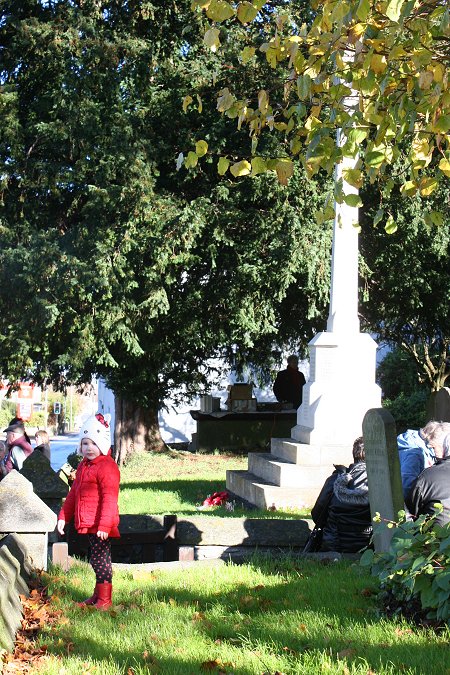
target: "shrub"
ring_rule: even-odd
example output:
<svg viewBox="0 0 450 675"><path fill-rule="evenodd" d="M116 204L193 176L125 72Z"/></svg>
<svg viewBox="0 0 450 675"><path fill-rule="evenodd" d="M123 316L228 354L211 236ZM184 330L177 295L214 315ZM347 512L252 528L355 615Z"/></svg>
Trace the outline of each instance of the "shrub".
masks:
<svg viewBox="0 0 450 675"><path fill-rule="evenodd" d="M380 599L387 614L402 614L417 621L431 620L441 624L446 623L450 625L450 524L443 527L435 525L433 517L421 516L415 521L406 520L403 510L399 515L399 522L380 522L375 525L375 533L383 528L394 528L389 550L379 553L368 549L361 558L361 566L370 567L372 575L378 577L381 584Z"/></svg>
<svg viewBox="0 0 450 675"><path fill-rule="evenodd" d="M427 420L427 406L429 395L427 391L423 389L415 392L409 395L402 393L394 399L383 399L383 407L387 409L392 415L396 423L397 433L401 433L407 429L416 429L422 427Z"/></svg>

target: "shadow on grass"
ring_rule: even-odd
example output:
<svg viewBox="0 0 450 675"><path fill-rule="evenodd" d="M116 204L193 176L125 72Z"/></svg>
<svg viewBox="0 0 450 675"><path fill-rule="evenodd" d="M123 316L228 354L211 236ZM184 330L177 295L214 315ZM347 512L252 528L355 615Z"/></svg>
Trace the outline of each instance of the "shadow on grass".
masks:
<svg viewBox="0 0 450 675"><path fill-rule="evenodd" d="M166 638L168 655L157 659L154 670L168 674L201 672L201 661L186 660L182 655L185 639L176 634L185 621L195 622L195 633L203 637L204 660L213 659L220 653L220 644L244 650L254 655L262 645L278 660L280 668L285 668L288 660L290 673L314 673L313 664L317 666L324 654L336 664L336 672L349 672L345 667L346 662L359 673L369 672L365 664L374 672L395 673L403 672L436 675L448 672L448 637L440 643L427 638L426 632L417 631L418 636L405 624L384 621L376 616L372 592L375 582L346 565L338 565L328 568L309 562L297 561L286 575L286 566L280 566L276 583L253 585L239 583L229 591L199 590L172 584L145 587L131 598L117 594L118 614L104 614L104 634L125 630L128 635L141 635L143 617L162 614L156 623L164 621L173 612L173 640ZM76 655L107 661L111 654L111 646L108 640L100 641L77 639L77 620L70 627ZM148 642L126 651L114 651L114 660L121 669L139 664L145 673L148 663L142 655L145 648L151 654L152 641L159 638L153 626L149 628ZM243 666L224 671L242 675L257 672L252 668ZM277 562L260 564L266 573L277 572ZM66 587L70 594L78 595L80 591L69 582Z"/></svg>

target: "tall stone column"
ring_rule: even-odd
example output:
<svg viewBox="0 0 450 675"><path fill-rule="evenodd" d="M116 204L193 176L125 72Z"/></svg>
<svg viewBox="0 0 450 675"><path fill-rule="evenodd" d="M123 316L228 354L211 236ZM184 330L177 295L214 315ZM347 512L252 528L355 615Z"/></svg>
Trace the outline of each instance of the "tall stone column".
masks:
<svg viewBox="0 0 450 675"><path fill-rule="evenodd" d="M303 401L297 413L297 424L292 430L292 437L302 443L324 445L350 446L354 439L362 434L362 422L367 409L381 407L381 392L375 382L376 344L369 334L360 333L358 313L358 208L336 203L333 239L330 305L326 331L317 334L310 343L310 379L303 389ZM341 180L346 168L355 168L358 159L346 157L336 168L335 180ZM344 195L357 194L358 190L343 180ZM339 132L337 142L342 145L346 139Z"/></svg>

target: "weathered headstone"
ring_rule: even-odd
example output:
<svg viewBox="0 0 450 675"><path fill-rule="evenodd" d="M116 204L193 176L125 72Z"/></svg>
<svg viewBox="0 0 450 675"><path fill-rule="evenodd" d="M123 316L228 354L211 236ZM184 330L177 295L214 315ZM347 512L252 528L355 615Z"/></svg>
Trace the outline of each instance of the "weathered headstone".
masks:
<svg viewBox="0 0 450 675"><path fill-rule="evenodd" d="M58 516L34 493L32 483L14 469L0 483L0 534L16 533L24 543L27 553L27 561L33 567L39 569L47 569L48 548L48 533L54 531Z"/></svg>
<svg viewBox="0 0 450 675"><path fill-rule="evenodd" d="M62 503L62 499L66 497L69 490L68 486L58 475L52 468L49 461L39 450L35 450L24 462L20 472L25 478L31 482L35 494L56 513L58 513Z"/></svg>
<svg viewBox="0 0 450 675"><path fill-rule="evenodd" d="M378 512L383 520L396 521L398 512L404 508L404 503L397 443L395 422L391 414L386 410L379 408L368 410L363 421L363 432L370 504L372 519ZM388 549L393 530L386 530L382 534L378 533L374 535L375 550L384 551Z"/></svg>
<svg viewBox="0 0 450 675"><path fill-rule="evenodd" d="M443 422L450 422L450 388L444 387L436 392L431 393L428 405L428 419Z"/></svg>

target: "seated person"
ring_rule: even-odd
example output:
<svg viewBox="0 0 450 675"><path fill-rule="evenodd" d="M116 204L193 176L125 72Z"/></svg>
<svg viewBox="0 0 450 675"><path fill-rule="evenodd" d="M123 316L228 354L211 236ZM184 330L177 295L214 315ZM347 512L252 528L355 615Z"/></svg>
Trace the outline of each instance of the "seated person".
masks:
<svg viewBox="0 0 450 675"><path fill-rule="evenodd" d="M436 463L436 447L441 454L443 437L450 431L450 426L447 428L448 423L442 423L435 421L430 421L422 428L418 430L409 429L405 432L397 437L401 475L404 496L407 497L412 485L423 470L432 466Z"/></svg>
<svg viewBox="0 0 450 675"><path fill-rule="evenodd" d="M447 433L441 444L435 446L435 450L437 461L435 465L424 470L413 484L409 493L405 501L408 509L412 516L416 517L427 514L432 515L437 513L436 524L443 526L450 523L450 433ZM436 507L436 503L440 503L443 509L440 513ZM450 428L450 424L445 422L445 426Z"/></svg>
<svg viewBox="0 0 450 675"><path fill-rule="evenodd" d="M314 521L317 527L322 527L322 540L320 551L357 552L369 545L372 534L372 523L370 510L364 448L364 443L362 437L355 440L353 447L353 453L354 463L347 468L338 465L335 472L327 479L311 512Z"/></svg>
<svg viewBox="0 0 450 675"><path fill-rule="evenodd" d="M25 434L25 430L23 422L17 422L10 425L3 431L7 434L6 440L7 448L7 453L0 466L1 473L4 476L14 469L21 471L24 460L33 452L32 446L26 441Z"/></svg>
<svg viewBox="0 0 450 675"><path fill-rule="evenodd" d="M303 373L298 368L298 356L292 355L287 358L287 368L278 373L273 386L273 391L278 402L288 402L292 403L293 408L297 408L301 405L302 399L302 390L306 381Z"/></svg>
<svg viewBox="0 0 450 675"><path fill-rule="evenodd" d="M50 462L51 458L51 453L48 433L44 430L37 430L35 435L35 439L36 443L35 450L39 450Z"/></svg>

